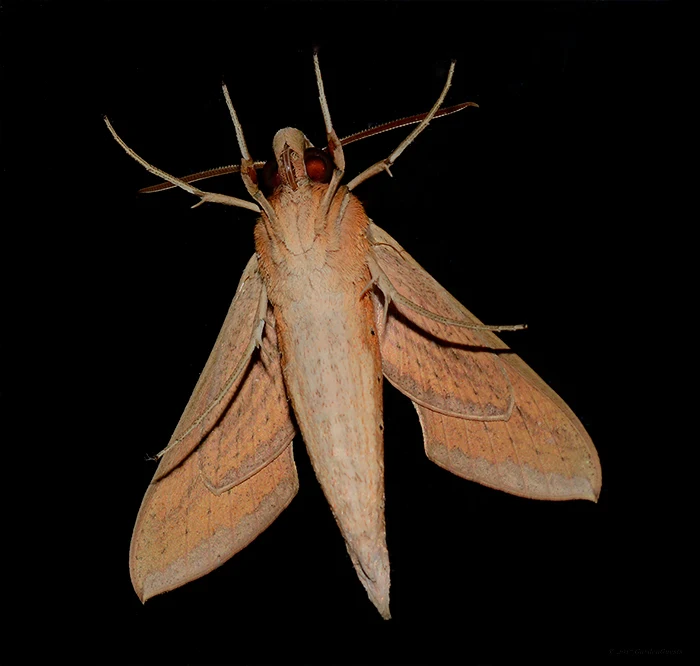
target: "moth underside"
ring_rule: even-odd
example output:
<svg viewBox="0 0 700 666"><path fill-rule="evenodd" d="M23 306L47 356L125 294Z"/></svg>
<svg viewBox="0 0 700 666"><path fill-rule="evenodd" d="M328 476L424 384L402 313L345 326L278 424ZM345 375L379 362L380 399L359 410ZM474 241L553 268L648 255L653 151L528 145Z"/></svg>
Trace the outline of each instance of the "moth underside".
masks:
<svg viewBox="0 0 700 666"><path fill-rule="evenodd" d="M344 141L339 140L330 120L317 57L313 56L329 146L324 152L314 148L301 131L289 127L279 131L272 142L276 160L264 167L260 179L254 172L264 166L250 157L237 116L224 87L242 155L242 164L178 179L154 167L130 150L106 123L124 149L150 171L206 201L246 208L260 213L255 229L256 252L246 267L212 353L167 447L159 454L160 464L142 502L131 542L130 563L133 585L142 601L207 574L243 548L272 523L298 492L298 481L292 450L294 414L318 479L342 533L358 576L381 615L389 619L390 568L385 536L384 505L382 393L383 377L412 400L418 413L428 457L442 467L466 479L527 498L556 500L597 499L602 482L597 453L583 426L566 404L494 334L519 327L486 327L448 293L388 234L371 222L352 190L369 178L386 170L439 112L451 82L454 62L440 97L429 113L379 127L377 132L412 123L418 125L392 154L344 185ZM199 190L192 181L239 170L252 201Z"/></svg>

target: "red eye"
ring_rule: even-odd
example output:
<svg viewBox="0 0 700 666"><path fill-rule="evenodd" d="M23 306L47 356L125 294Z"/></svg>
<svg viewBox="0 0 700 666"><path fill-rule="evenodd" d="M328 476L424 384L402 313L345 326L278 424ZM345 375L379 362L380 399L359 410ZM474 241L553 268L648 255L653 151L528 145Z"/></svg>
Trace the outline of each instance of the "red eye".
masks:
<svg viewBox="0 0 700 666"><path fill-rule="evenodd" d="M326 183L330 181L333 170L333 165L328 155L317 148L309 148L305 150L304 158L307 175L312 181L317 182Z"/></svg>
<svg viewBox="0 0 700 666"><path fill-rule="evenodd" d="M262 188L265 193L270 194L279 186L281 181L278 170L278 164L274 158L267 161L262 170Z"/></svg>

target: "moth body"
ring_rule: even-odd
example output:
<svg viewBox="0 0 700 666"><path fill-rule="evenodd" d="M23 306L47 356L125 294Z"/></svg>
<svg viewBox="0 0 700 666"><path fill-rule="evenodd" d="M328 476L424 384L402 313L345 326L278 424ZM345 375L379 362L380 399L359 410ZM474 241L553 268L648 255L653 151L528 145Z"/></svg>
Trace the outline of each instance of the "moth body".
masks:
<svg viewBox="0 0 700 666"><path fill-rule="evenodd" d="M382 390L381 360L371 298L364 290L371 278L366 261L369 245L366 234L369 221L359 201L352 194L342 216L338 219L342 192L335 197L328 217L331 221L319 235L314 235L314 222L327 188L324 184L299 183L296 190L282 186L269 200L280 222L283 235L278 241L270 237L262 220L256 226L255 239L261 274L274 312L285 383L312 465L344 538L357 574L382 616L389 617L389 564L385 538L383 460Z"/></svg>

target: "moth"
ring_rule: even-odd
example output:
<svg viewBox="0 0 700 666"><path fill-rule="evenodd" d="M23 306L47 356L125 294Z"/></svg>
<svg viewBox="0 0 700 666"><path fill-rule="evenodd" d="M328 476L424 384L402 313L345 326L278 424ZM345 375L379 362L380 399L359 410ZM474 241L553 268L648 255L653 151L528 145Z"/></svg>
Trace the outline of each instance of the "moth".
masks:
<svg viewBox="0 0 700 666"><path fill-rule="evenodd" d="M562 399L494 334L522 326L485 326L434 280L388 233L371 222L352 190L370 178L387 170L432 119L471 104L440 110L452 80L455 64L451 64L445 85L430 112L368 130L363 136L410 124L418 124L389 156L342 185L345 168L343 147L361 135L341 141L333 128L317 57L313 57L328 146L319 151L298 128L282 128L273 138L274 161L253 162L226 86L222 89L233 121L242 158L239 167L227 167L179 179L151 165L126 146L105 117L109 130L128 154L166 182L146 191L178 186L205 201L240 207L259 213L255 229L255 253L246 266L215 346L167 447L157 455L161 460L140 508L130 547L131 580L142 602L205 575L253 541L287 507L299 489L292 444L298 425L317 477L344 538L354 568L369 597L384 618L389 619L390 568L385 536L382 395L384 378L414 402L429 459L463 478L527 498L554 500L586 499L596 501L601 487L601 470L596 450L584 427ZM195 180L238 170L252 201L200 190L192 184Z"/></svg>

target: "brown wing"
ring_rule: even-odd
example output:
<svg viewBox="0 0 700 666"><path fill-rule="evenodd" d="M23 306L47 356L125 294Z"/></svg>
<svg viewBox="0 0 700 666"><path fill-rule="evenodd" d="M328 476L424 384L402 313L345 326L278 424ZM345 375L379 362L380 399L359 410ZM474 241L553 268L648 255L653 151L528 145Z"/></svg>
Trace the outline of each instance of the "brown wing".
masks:
<svg viewBox="0 0 700 666"><path fill-rule="evenodd" d="M393 302L384 328L378 321L382 343L383 372L389 381L416 403L446 415L487 420L503 420L509 418L514 404L512 388L503 363L496 354L482 352L494 347L494 342L477 331L449 326L423 317ZM379 265L402 296L432 312L447 318L463 320L476 324L480 323L443 289L384 231L372 224L370 231L374 255ZM496 338L501 348L506 346Z"/></svg>
<svg viewBox="0 0 700 666"><path fill-rule="evenodd" d="M190 455L219 420L243 380L246 367L250 360L253 349L250 345L257 322L258 306L264 287L258 272L257 258L254 254L243 273L225 320L209 358L187 405L169 442L153 480L164 477ZM238 377L231 381L237 371Z"/></svg>
<svg viewBox="0 0 700 666"><path fill-rule="evenodd" d="M601 484L601 470L596 450L582 424L560 397L493 333L449 326L427 318L395 302L390 307L386 326L382 326L383 310L381 301L375 296L376 321L380 333L383 371L387 379L414 402L422 425L426 452L430 460L460 476L513 494L540 499L597 499ZM477 324L481 323L442 287L388 234L372 224L369 231L374 257L400 294L417 305L443 317Z"/></svg>
<svg viewBox="0 0 700 666"><path fill-rule="evenodd" d="M255 475L279 455L290 445L295 433L283 380L273 310L268 308L265 330L263 337L263 353L255 356L247 369L239 388L233 396L227 409L196 452L203 477L213 492L221 493Z"/></svg>
<svg viewBox="0 0 700 666"><path fill-rule="evenodd" d="M133 585L142 601L202 576L220 565L247 545L269 526L294 497L298 488L298 479L290 445L294 432L283 381L273 315L269 309L263 337L263 353L254 355L218 422L210 428L197 450L163 476L158 471L143 500L132 536L130 564ZM207 365L210 376L219 376L223 369L210 362L217 352L216 347ZM257 309L255 298L234 300L239 306L242 300ZM216 346L228 349L220 335Z"/></svg>

